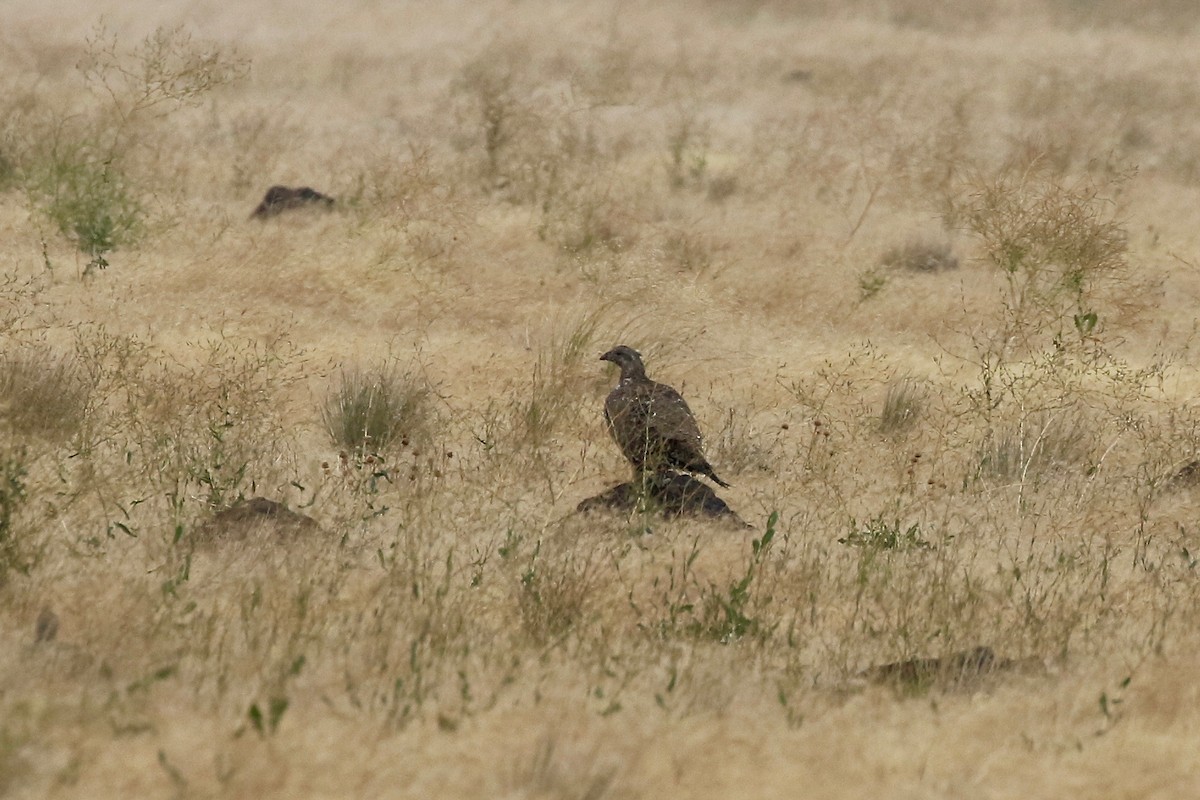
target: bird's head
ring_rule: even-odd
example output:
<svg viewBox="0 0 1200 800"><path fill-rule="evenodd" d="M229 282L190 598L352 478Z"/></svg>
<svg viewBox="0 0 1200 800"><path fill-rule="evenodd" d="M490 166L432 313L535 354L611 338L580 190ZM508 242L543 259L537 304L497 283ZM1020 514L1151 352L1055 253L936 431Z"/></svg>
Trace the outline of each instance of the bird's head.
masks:
<svg viewBox="0 0 1200 800"><path fill-rule="evenodd" d="M632 348L624 345L620 345L603 354L599 360L608 361L617 365L621 369L622 380L633 377L645 377L645 370L640 353Z"/></svg>

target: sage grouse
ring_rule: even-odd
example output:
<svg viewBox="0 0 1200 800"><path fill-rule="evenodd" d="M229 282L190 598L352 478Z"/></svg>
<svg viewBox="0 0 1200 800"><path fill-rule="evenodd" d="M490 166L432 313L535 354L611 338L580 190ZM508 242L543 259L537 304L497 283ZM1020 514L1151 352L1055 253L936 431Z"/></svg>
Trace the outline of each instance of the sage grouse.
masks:
<svg viewBox="0 0 1200 800"><path fill-rule="evenodd" d="M702 438L693 414L682 396L670 386L654 382L647 377L641 356L635 349L621 345L602 355L600 359L614 363L621 369L620 381L605 400L605 417L610 433L636 471L654 473L674 469L706 476L722 487L730 486L717 476L702 453Z"/></svg>

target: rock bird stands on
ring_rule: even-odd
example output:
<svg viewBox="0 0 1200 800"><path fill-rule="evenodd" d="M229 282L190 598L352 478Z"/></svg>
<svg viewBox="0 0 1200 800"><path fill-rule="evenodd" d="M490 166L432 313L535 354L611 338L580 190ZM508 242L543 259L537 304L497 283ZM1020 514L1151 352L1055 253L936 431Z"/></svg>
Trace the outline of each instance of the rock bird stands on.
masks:
<svg viewBox="0 0 1200 800"><path fill-rule="evenodd" d="M605 417L610 433L637 472L656 473L672 469L706 476L722 487L730 486L718 477L703 455L702 438L693 414L682 396L670 386L654 382L647 377L640 353L627 346L618 346L601 356L601 360L609 361L621 368L620 382L605 400Z"/></svg>

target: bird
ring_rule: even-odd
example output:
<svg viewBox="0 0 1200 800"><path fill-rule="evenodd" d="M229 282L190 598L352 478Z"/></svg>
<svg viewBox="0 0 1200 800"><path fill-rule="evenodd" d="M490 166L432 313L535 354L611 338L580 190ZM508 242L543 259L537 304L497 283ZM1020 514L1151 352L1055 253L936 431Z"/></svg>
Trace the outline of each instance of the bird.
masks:
<svg viewBox="0 0 1200 800"><path fill-rule="evenodd" d="M284 211L309 206L331 208L335 202L333 198L323 194L309 187L292 188L280 185L276 185L269 188L262 201L252 214L251 218L265 219L278 215Z"/></svg>
<svg viewBox="0 0 1200 800"><path fill-rule="evenodd" d="M604 404L605 418L609 432L638 474L678 470L704 476L724 488L731 487L717 475L703 454L703 440L694 416L683 397L672 387L652 381L647 377L641 354L631 347L620 345L603 354L600 359L617 365L621 371L619 383L608 395Z"/></svg>

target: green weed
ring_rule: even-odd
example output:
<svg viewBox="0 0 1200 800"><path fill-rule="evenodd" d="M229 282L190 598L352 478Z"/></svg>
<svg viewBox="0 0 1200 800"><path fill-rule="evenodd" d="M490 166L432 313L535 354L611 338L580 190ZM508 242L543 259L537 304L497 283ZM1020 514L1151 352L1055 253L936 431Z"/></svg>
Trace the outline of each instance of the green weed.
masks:
<svg viewBox="0 0 1200 800"><path fill-rule="evenodd" d="M873 518L861 527L853 520L850 525L851 531L848 535L837 540L840 544L878 551L902 551L931 549L934 545L923 537L919 523L914 523L906 528L897 520L888 520L881 515Z"/></svg>

